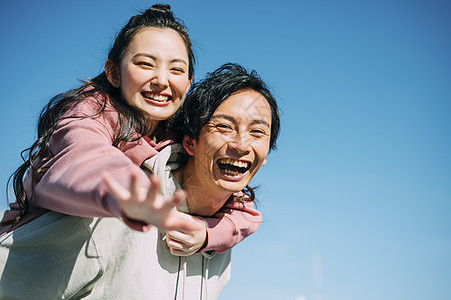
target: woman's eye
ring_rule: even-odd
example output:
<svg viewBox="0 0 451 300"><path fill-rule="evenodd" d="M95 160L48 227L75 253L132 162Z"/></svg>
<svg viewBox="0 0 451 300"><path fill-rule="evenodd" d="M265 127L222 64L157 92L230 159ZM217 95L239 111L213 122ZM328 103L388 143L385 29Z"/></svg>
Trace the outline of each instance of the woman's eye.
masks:
<svg viewBox="0 0 451 300"><path fill-rule="evenodd" d="M137 65L148 67L152 67L153 65L151 63L147 62L138 62Z"/></svg>
<svg viewBox="0 0 451 300"><path fill-rule="evenodd" d="M186 71L182 68L173 68L170 70L174 73L179 74L184 74L185 72Z"/></svg>

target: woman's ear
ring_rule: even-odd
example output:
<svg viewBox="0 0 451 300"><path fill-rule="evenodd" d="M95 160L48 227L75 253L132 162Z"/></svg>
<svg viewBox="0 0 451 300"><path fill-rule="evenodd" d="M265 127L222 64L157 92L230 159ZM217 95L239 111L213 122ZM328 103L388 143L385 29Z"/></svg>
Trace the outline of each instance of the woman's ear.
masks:
<svg viewBox="0 0 451 300"><path fill-rule="evenodd" d="M188 136L184 136L183 141L183 145L186 151L190 156L194 156L195 151L195 147L196 141L195 139Z"/></svg>
<svg viewBox="0 0 451 300"><path fill-rule="evenodd" d="M113 87L118 88L120 87L120 77L119 70L115 63L112 61L108 59L105 64L105 73L109 82L110 82Z"/></svg>
<svg viewBox="0 0 451 300"><path fill-rule="evenodd" d="M186 95L188 92L192 83L193 79L192 78L189 82L189 84L186 89L185 92L185 94L184 94L186 98Z"/></svg>

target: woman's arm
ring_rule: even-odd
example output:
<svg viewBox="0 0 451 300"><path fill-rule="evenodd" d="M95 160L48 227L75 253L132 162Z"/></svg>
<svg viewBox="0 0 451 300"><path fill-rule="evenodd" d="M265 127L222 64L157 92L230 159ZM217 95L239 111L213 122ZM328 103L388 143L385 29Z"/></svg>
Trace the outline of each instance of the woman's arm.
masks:
<svg viewBox="0 0 451 300"><path fill-rule="evenodd" d="M120 143L119 148L112 145L113 143L114 131L117 125L117 114L111 107L107 107L106 111L94 117L87 117L94 114L99 110L94 100L86 99L64 115L65 118L59 121L49 141L49 150L52 155L40 168L43 172L39 173L32 189L32 180L30 171L24 179L24 185L30 204L30 212L35 212L45 209L56 211L72 215L95 217L123 217L125 222L134 229L144 231L151 226L142 222L126 218L117 200L108 190L102 175L106 171L118 182L123 186L129 187L131 183L131 172L135 173L137 185L148 188L150 184L149 178L138 166L147 158L157 154L156 145L141 138L134 142Z"/></svg>
<svg viewBox="0 0 451 300"><path fill-rule="evenodd" d="M183 232L177 231L171 231L167 232L166 241L173 255L186 256L197 252L210 251L215 251L219 253L225 252L240 242L245 238L255 232L261 223L262 215L253 206L253 201L235 202L224 205L214 216L207 218L199 218L206 222L208 226L206 230L188 231Z"/></svg>
<svg viewBox="0 0 451 300"><path fill-rule="evenodd" d="M93 217L121 217L121 210L117 201L107 190L102 175L106 171L124 186L130 186L130 173L134 171L137 175L137 181L139 185L149 187L150 183L148 178L140 168L136 165L120 150L112 145L112 131L105 120L89 118L77 119L70 118L60 121L50 140L50 150L53 156L40 167L45 171L32 191L31 186L31 177L28 173L24 183L29 199L38 206L51 210L73 215Z"/></svg>
<svg viewBox="0 0 451 300"><path fill-rule="evenodd" d="M208 225L207 232L208 236L206 246L200 251L209 251L213 250L219 253L227 251L257 230L261 223L262 219L261 213L253 207L253 201L237 202L235 201L224 206L220 211L210 218L204 218Z"/></svg>

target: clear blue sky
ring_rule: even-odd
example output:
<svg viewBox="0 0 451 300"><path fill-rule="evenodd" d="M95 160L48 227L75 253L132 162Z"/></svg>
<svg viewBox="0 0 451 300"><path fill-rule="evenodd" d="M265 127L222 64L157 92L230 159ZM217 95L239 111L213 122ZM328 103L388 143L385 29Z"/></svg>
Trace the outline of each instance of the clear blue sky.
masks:
<svg viewBox="0 0 451 300"><path fill-rule="evenodd" d="M206 1L169 1L178 17L184 20L195 43L198 62L196 79L225 62L237 62L256 70L269 84L279 100L282 112L282 131L278 150L270 154L268 162L253 182L260 187L257 197L265 220L258 231L234 249L232 279L220 299L340 300L420 299L451 300L451 2L434 0L322 1L307 0L291 1ZM44 103L55 94L76 86L79 78L96 76L101 70L114 35L136 10L144 9L155 2L138 0L120 1L92 0L62 1L2 0L0 4L0 89L1 111L0 185L4 186L9 175L19 163L19 152L30 145L35 135L36 118ZM2 192L0 208L6 207L6 198Z"/></svg>

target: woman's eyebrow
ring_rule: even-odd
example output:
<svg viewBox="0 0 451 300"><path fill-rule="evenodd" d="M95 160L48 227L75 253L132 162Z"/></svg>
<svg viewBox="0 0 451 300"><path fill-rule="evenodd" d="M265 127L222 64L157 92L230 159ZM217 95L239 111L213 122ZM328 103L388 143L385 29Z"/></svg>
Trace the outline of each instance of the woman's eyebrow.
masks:
<svg viewBox="0 0 451 300"><path fill-rule="evenodd" d="M147 53L138 53L133 56L135 57L142 56L147 57L155 61L159 60L154 55ZM171 60L170 63L175 63L179 62L188 65L188 64L184 59L180 58L175 58Z"/></svg>
<svg viewBox="0 0 451 300"><path fill-rule="evenodd" d="M148 53L143 53L139 52L141 53L137 53L133 56L136 57L142 56L147 57L154 60L156 60L158 59L154 56Z"/></svg>
<svg viewBox="0 0 451 300"><path fill-rule="evenodd" d="M235 117L229 115L223 114L216 114L211 117L211 120L215 119L220 118L226 119L234 123L238 122L237 121ZM252 124L262 124L268 126L269 128L271 127L269 123L265 120L261 119L254 119L252 122Z"/></svg>

